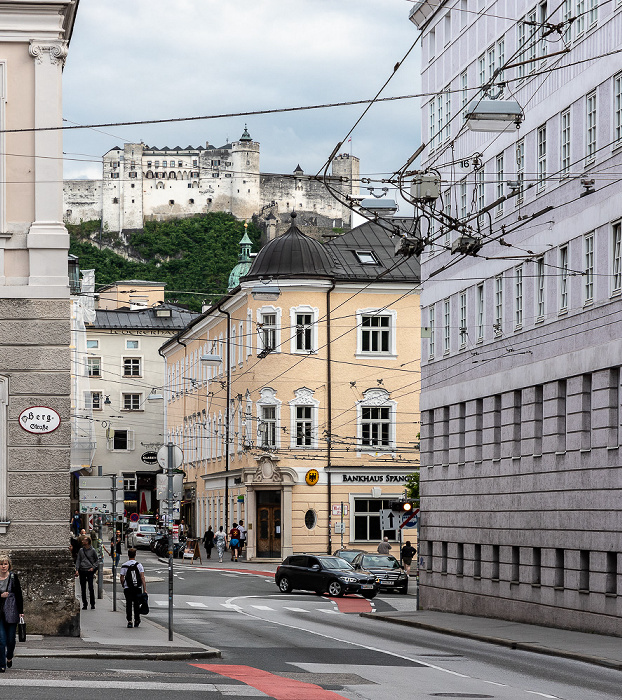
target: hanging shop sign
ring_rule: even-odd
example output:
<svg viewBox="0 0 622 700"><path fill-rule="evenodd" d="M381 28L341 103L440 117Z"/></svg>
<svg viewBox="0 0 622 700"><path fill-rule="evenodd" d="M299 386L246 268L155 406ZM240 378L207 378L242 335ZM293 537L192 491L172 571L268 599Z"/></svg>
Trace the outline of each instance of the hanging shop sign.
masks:
<svg viewBox="0 0 622 700"><path fill-rule="evenodd" d="M21 427L26 431L33 434L45 434L54 432L60 426L61 420L60 415L53 409L43 406L34 406L24 409L19 415L18 421Z"/></svg>
<svg viewBox="0 0 622 700"><path fill-rule="evenodd" d="M149 465L153 465L158 463L158 457L156 451L147 451L142 454L141 459L144 463Z"/></svg>

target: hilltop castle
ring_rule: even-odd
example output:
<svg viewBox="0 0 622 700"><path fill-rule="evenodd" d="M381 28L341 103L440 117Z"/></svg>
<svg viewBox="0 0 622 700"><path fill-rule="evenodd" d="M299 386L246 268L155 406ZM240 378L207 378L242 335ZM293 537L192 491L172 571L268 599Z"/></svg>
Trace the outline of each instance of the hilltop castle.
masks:
<svg viewBox="0 0 622 700"><path fill-rule="evenodd" d="M160 220L185 217L212 211L225 211L240 219L255 219L265 229L268 238L274 237L283 221L286 227L292 210L297 212L299 225L320 230L351 226L351 211L330 195L322 182L306 175L299 166L290 174L260 173L260 143L253 141L246 127L239 140L221 146L157 148L140 143L127 143L123 148L115 147L104 155L102 180L65 180L64 185L64 209L66 222L76 224L82 221L102 219L103 229L113 232L140 229L146 220ZM336 156L332 164L331 186L346 194L358 194L359 176L359 159L346 153Z"/></svg>

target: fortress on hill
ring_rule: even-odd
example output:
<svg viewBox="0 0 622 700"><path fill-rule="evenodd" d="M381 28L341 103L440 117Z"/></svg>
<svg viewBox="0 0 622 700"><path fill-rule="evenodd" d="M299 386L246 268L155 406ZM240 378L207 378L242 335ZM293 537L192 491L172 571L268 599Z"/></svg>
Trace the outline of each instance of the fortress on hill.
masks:
<svg viewBox="0 0 622 700"><path fill-rule="evenodd" d="M260 173L260 144L253 140L246 128L238 140L221 146L157 148L140 143L129 143L112 149L103 156L102 180L65 180L64 185L64 214L66 223L78 224L82 221L101 219L104 231L119 232L141 229L145 221L179 218L215 211L229 212L238 219L254 219L264 228L268 240L288 226L291 211L298 212L297 224L311 234L336 227L349 228L351 224L351 211L330 195L323 183L305 174L299 165L291 174ZM347 194L357 195L359 186L359 158L345 153L337 155L332 164L331 186Z"/></svg>

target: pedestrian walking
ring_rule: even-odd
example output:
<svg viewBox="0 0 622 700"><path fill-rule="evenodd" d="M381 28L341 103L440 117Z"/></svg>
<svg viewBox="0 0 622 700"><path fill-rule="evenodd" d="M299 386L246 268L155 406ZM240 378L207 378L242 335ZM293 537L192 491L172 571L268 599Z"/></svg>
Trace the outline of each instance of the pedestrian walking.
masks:
<svg viewBox="0 0 622 700"><path fill-rule="evenodd" d="M128 548L128 560L121 566L120 579L126 601L126 616L128 628L139 627L140 623L140 605L142 594L147 592L146 582L145 578L143 565L136 560L136 548Z"/></svg>
<svg viewBox="0 0 622 700"><path fill-rule="evenodd" d="M410 570L413 558L414 558L417 552L416 548L412 547L411 542L407 540L405 544L401 550L401 556L404 567L406 574L410 575Z"/></svg>
<svg viewBox="0 0 622 700"><path fill-rule="evenodd" d="M113 561L114 566L118 567L120 562L122 551L122 538L120 530L116 530L116 534L111 537L110 552L111 557Z"/></svg>
<svg viewBox="0 0 622 700"><path fill-rule="evenodd" d="M237 523L234 522L232 527L229 533L230 540L231 558L232 561L238 561L239 552L240 536L240 531L238 528Z"/></svg>
<svg viewBox="0 0 622 700"><path fill-rule="evenodd" d="M389 538L385 536L382 542L380 542L377 548L377 551L379 554L388 555L392 548L389 542Z"/></svg>
<svg viewBox="0 0 622 700"><path fill-rule="evenodd" d="M226 546L226 536L223 530L223 526L219 526L219 530L214 537L214 541L218 552L219 562L223 562L223 557Z"/></svg>
<svg viewBox="0 0 622 700"><path fill-rule="evenodd" d="M12 668L15 647L17 623L23 621L23 597L20 583L17 574L11 571L12 565L10 557L6 554L0 554L0 673L4 673L7 667Z"/></svg>
<svg viewBox="0 0 622 700"><path fill-rule="evenodd" d="M240 520L238 524L238 528L240 532L240 554L246 545L247 534L247 530L244 525L244 521Z"/></svg>
<svg viewBox="0 0 622 700"><path fill-rule="evenodd" d="M82 604L83 602L82 610L88 609L87 600L87 584L90 598L91 609L95 609L95 599L93 583L94 575L98 568L99 563L97 554L91 545L91 538L86 535L82 538L82 546L78 552L76 560L76 571L80 581Z"/></svg>
<svg viewBox="0 0 622 700"><path fill-rule="evenodd" d="M70 520L70 526L73 533L76 537L78 537L80 530L81 521L81 517L78 509L76 509Z"/></svg>
<svg viewBox="0 0 622 700"><path fill-rule="evenodd" d="M214 546L214 533L212 529L211 524L204 534L203 540L203 544L206 551L206 558L211 558L211 552Z"/></svg>

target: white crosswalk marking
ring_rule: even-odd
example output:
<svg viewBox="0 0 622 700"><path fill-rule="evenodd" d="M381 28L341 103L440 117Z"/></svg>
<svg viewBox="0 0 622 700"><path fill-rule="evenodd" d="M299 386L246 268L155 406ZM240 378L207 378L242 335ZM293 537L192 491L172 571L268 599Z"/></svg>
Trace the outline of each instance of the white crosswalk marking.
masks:
<svg viewBox="0 0 622 700"><path fill-rule="evenodd" d="M168 601L167 601L157 600L159 601L155 601L157 605L161 606L165 606L168 605Z"/></svg>
<svg viewBox="0 0 622 700"><path fill-rule="evenodd" d="M307 613L312 611L306 609L294 607L289 607L285 606L284 609L295 612L298 612Z"/></svg>
<svg viewBox="0 0 622 700"><path fill-rule="evenodd" d="M228 573L223 573L220 575L224 576L231 577L238 577L238 574Z"/></svg>
<svg viewBox="0 0 622 700"><path fill-rule="evenodd" d="M343 614L338 610L333 610L319 609L319 613L320 612L327 614Z"/></svg>
<svg viewBox="0 0 622 700"><path fill-rule="evenodd" d="M274 608L268 606L260 605L254 605L250 606L258 610L262 610L266 611L270 610L274 610Z"/></svg>
<svg viewBox="0 0 622 700"><path fill-rule="evenodd" d="M187 601L187 605L193 607L203 608L207 608L208 607L206 604L199 602L197 602Z"/></svg>

